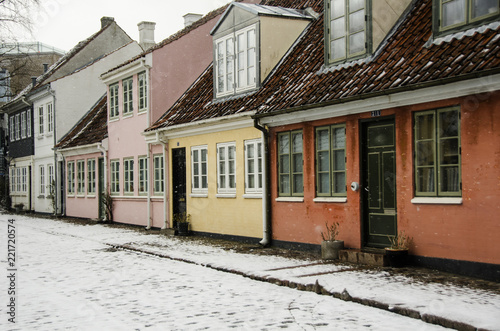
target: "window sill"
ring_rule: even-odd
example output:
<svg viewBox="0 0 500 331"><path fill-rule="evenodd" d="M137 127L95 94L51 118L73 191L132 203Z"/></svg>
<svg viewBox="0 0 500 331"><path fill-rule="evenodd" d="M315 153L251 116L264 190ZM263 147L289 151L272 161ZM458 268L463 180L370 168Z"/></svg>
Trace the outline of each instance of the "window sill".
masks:
<svg viewBox="0 0 500 331"><path fill-rule="evenodd" d="M232 194L224 193L223 193L216 194L216 197L219 198L228 198L232 199L236 198L236 193Z"/></svg>
<svg viewBox="0 0 500 331"><path fill-rule="evenodd" d="M88 193L86 197L88 198L95 199L96 197L97 196L93 193Z"/></svg>
<svg viewBox="0 0 500 331"><path fill-rule="evenodd" d="M460 205L463 203L463 199L460 197L453 198L451 197L446 198L428 197L416 197L411 200L411 203L416 204L440 204L447 205L445 204L452 205Z"/></svg>
<svg viewBox="0 0 500 331"><path fill-rule="evenodd" d="M108 123L116 122L120 120L121 119L117 116L118 117L109 118Z"/></svg>
<svg viewBox="0 0 500 331"><path fill-rule="evenodd" d="M304 202L304 198L302 197L279 197L274 200L277 202Z"/></svg>
<svg viewBox="0 0 500 331"><path fill-rule="evenodd" d="M248 194L244 194L243 197L245 199L262 199L262 194L260 193L253 194L251 193L246 193Z"/></svg>
<svg viewBox="0 0 500 331"><path fill-rule="evenodd" d="M142 115L147 113L147 108L142 109L138 110L138 115Z"/></svg>
<svg viewBox="0 0 500 331"><path fill-rule="evenodd" d="M125 119L133 117L133 113L126 113L125 115L125 112L122 116L122 119Z"/></svg>
<svg viewBox="0 0 500 331"><path fill-rule="evenodd" d="M317 203L345 203L347 202L347 198L345 197L318 197L313 199L313 201Z"/></svg>
<svg viewBox="0 0 500 331"><path fill-rule="evenodd" d="M191 192L190 197L195 198L206 198L208 197L208 193L192 193Z"/></svg>

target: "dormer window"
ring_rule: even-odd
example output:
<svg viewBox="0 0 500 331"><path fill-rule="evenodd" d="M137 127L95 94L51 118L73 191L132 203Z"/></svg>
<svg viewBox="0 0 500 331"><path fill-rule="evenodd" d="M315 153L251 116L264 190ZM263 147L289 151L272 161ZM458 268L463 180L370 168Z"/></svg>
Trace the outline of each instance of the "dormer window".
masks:
<svg viewBox="0 0 500 331"><path fill-rule="evenodd" d="M434 14L434 19L435 29L438 34L440 33L467 29L471 26L478 25L488 21L498 19L500 13L499 6L499 0L434 0L437 4Z"/></svg>
<svg viewBox="0 0 500 331"><path fill-rule="evenodd" d="M233 94L255 88L257 84L256 78L257 74L256 60L256 25L251 26L240 30L220 38L215 41L215 62L216 81L217 97Z"/></svg>
<svg viewBox="0 0 500 331"><path fill-rule="evenodd" d="M369 41L367 21L367 0L326 0L326 20L327 50L327 64L345 61L349 59L357 58L365 55L368 51L368 46L367 39Z"/></svg>

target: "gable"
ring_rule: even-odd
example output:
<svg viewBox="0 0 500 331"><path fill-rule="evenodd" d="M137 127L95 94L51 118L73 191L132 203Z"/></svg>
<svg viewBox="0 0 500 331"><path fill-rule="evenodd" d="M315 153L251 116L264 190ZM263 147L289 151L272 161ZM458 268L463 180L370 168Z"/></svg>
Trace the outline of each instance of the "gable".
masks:
<svg viewBox="0 0 500 331"><path fill-rule="evenodd" d="M236 5L231 5L228 9L219 22L214 28L211 33L215 39L226 34L233 32L239 29L256 22L258 19L258 15L250 12Z"/></svg>

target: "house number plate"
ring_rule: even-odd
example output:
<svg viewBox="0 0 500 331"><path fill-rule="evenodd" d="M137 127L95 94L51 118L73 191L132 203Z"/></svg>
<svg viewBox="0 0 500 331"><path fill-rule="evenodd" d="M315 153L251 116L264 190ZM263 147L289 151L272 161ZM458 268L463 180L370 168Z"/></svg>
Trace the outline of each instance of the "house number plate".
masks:
<svg viewBox="0 0 500 331"><path fill-rule="evenodd" d="M376 117L381 116L381 111L379 110L375 111L372 111L371 113L371 117Z"/></svg>

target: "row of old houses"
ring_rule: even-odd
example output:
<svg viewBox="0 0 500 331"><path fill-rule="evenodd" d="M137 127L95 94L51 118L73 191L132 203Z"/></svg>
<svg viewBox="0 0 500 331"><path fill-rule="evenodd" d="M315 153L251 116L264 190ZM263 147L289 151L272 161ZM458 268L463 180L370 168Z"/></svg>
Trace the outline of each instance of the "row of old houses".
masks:
<svg viewBox="0 0 500 331"><path fill-rule="evenodd" d="M140 43L131 40L112 20L104 19L101 31L74 48L20 95L1 109L11 118L19 112L30 112L31 145L27 141L10 139L10 179L13 204L23 202L26 209L97 219L113 218L116 222L166 229L174 227L174 215L188 213L192 232L283 246L298 246L314 249L319 245L325 222L340 222L340 237L348 248L374 252L389 245L389 238L402 231L412 237L410 252L415 264L495 279L500 279L500 203L500 11L498 1L386 0L235 1L202 17L187 15L195 21L156 45L153 41L154 22L142 22ZM90 46L101 38L104 42L98 47ZM17 131L15 119L10 138Z"/></svg>

